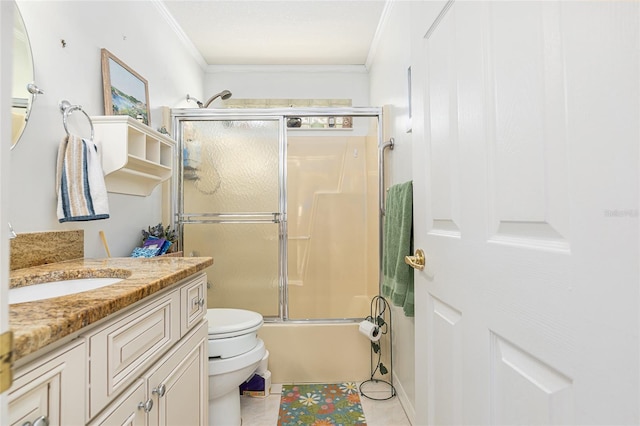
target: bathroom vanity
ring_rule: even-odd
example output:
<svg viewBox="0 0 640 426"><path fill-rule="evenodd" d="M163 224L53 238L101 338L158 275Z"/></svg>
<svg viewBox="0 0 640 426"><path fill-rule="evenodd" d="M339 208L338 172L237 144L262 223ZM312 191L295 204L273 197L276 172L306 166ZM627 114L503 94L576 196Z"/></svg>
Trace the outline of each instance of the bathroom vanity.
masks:
<svg viewBox="0 0 640 426"><path fill-rule="evenodd" d="M90 291L42 300L10 305L10 325L14 335L14 381L9 393L9 416L11 425L147 425L181 424L207 425L208 401L206 297L206 275L202 270L213 263L212 258L160 257L148 259L117 258L73 260L11 271L11 286L34 285L52 278L87 277L111 275L123 277L118 283Z"/></svg>

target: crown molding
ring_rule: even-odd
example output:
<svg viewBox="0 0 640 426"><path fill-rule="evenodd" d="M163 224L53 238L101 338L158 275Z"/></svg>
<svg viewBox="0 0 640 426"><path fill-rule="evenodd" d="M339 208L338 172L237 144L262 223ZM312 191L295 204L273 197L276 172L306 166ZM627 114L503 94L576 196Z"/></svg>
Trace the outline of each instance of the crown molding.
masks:
<svg viewBox="0 0 640 426"><path fill-rule="evenodd" d="M150 0L152 4L154 4L162 16L179 39L199 65L203 71L207 68L208 64L198 50L166 7L163 0Z"/></svg>
<svg viewBox="0 0 640 426"><path fill-rule="evenodd" d="M375 58L382 34L391 14L391 12L395 2L395 0L386 0L384 7L377 25L375 33L369 49L365 63L365 69L369 70Z"/></svg>

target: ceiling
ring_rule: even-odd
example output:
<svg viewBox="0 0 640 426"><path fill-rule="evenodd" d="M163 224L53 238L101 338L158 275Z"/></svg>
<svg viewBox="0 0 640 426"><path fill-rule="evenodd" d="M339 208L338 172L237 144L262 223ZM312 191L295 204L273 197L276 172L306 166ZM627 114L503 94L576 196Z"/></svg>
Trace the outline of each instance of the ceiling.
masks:
<svg viewBox="0 0 640 426"><path fill-rule="evenodd" d="M370 51L377 41L377 29L385 14L386 0L259 0L161 0L160 4L164 7L169 19L181 30L207 65L366 65Z"/></svg>

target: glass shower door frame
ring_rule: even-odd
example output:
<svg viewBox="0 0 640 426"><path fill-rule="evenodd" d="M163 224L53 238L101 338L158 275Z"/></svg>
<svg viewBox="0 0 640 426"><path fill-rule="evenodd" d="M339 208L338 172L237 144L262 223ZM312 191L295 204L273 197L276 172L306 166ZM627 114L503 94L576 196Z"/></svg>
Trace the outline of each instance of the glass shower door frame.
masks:
<svg viewBox="0 0 640 426"><path fill-rule="evenodd" d="M282 161L286 158L285 125L284 116L270 114L266 115L244 114L220 114L211 110L201 109L173 111L173 124L179 146L175 170L181 171L174 176L172 183L175 195L180 193L180 197L173 197L172 215L177 223L176 228L179 234L178 245L179 250L183 249L184 224L242 224L273 223L278 224L278 307L279 319L286 318L288 314L285 299L281 295L286 292L287 282L286 266L287 262L286 237L287 233L286 208L286 161ZM180 142L184 140L182 132L182 123L186 121L278 121L278 212L261 212L203 213L199 214L185 213L182 198L184 181L183 164L183 147Z"/></svg>
<svg viewBox="0 0 640 426"><path fill-rule="evenodd" d="M175 218L178 235L178 249L183 250L183 225L194 223L277 223L279 228L278 278L279 294L279 318L264 318L270 321L286 321L290 323L331 322L350 322L359 321L363 318L289 319L288 298L288 253L287 206L287 133L286 120L290 117L321 117L344 116L377 118L378 146L382 147L383 135L383 109L378 107L354 107L328 108L317 108L223 109L172 109L172 125L178 145L178 153L174 169L181 173L174 173L172 180L172 193L178 195L171 198L171 217ZM183 138L181 122L186 121L232 121L235 120L242 121L261 120L277 120L279 124L279 191L278 212L269 212L248 214L238 213L210 214L193 215L184 213L181 201L183 190L183 155L181 142ZM380 237L382 226L382 215L379 216ZM384 182L380 182L380 192L381 196ZM381 247L379 247L379 256L381 256ZM379 157L379 164L383 159Z"/></svg>

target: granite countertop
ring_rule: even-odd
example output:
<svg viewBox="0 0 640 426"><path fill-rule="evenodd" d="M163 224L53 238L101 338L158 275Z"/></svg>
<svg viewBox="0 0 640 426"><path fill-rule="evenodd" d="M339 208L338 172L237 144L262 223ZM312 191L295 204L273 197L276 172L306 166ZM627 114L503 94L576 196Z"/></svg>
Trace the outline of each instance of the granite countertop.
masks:
<svg viewBox="0 0 640 426"><path fill-rule="evenodd" d="M10 288L50 281L52 274L58 280L100 276L105 277L113 276L125 278L118 283L97 289L80 293L37 301L9 305L9 325L14 334L14 361L33 353L106 317L178 282L200 271L213 264L213 259L209 257L157 257L155 258L127 258L79 259L14 270L10 272Z"/></svg>

